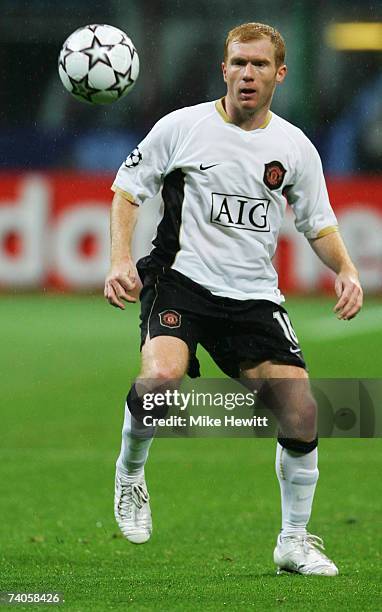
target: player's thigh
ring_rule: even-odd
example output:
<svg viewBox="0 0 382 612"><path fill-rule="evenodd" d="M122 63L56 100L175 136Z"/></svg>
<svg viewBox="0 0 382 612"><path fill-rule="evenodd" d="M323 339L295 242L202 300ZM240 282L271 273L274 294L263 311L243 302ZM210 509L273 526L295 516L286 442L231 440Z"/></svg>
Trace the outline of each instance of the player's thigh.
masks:
<svg viewBox="0 0 382 612"><path fill-rule="evenodd" d="M199 334L199 325L190 305L193 305L194 295L190 288L183 286L177 276L168 271L152 275L146 274L142 291L140 296L141 306L141 337L142 363L139 378L169 380L179 379L183 377L187 370L195 368L196 359L195 355Z"/></svg>
<svg viewBox="0 0 382 612"><path fill-rule="evenodd" d="M295 412L301 413L311 411L314 407L314 403L311 392L308 374L304 368L293 365L276 363L270 360L254 365L249 362L240 363L241 374L240 378L245 385L256 390L264 403L276 413L284 413L286 408L290 415Z"/></svg>
<svg viewBox="0 0 382 612"><path fill-rule="evenodd" d="M224 315L229 315L229 319L222 317L214 323L218 333L213 336L209 336L210 326L203 341L203 345L220 368L230 377L239 378L242 371L247 377L272 376L271 369L273 365L277 367L274 376L301 376L300 372L306 367L301 348L288 315L284 308L268 300L248 300L240 303L236 300L227 300L224 306ZM295 373L277 368L278 364L286 366L295 366Z"/></svg>
<svg viewBox="0 0 382 612"><path fill-rule="evenodd" d="M185 341L177 337L164 335L151 338L147 336L141 352L141 368L139 378L152 379L165 381L181 379L185 374L187 370L190 356L190 351L188 346Z"/></svg>
<svg viewBox="0 0 382 612"><path fill-rule="evenodd" d="M249 361L241 363L240 368L242 377L250 379L268 379L272 378L279 379L308 379L308 373L303 367L287 364L281 364L268 360L264 361L264 362L254 365Z"/></svg>
<svg viewBox="0 0 382 612"><path fill-rule="evenodd" d="M285 434L293 437L312 440L316 433L316 425L317 407L311 391L308 375L304 368L285 364L278 364L271 361L266 361L259 364L253 365L246 363L241 364L241 376L244 384L257 390L259 400L265 407L270 409L279 421Z"/></svg>

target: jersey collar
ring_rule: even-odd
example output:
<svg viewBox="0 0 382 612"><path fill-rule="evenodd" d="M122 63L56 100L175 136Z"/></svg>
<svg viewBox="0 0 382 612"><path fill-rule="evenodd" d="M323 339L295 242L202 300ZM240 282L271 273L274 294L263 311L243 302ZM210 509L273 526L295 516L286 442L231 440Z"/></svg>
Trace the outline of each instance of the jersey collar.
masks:
<svg viewBox="0 0 382 612"><path fill-rule="evenodd" d="M223 103L224 97L223 97L214 103L217 111L226 123L232 123L232 122L229 117L225 110ZM265 120L262 125L260 125L258 129L265 129L271 121L272 115L271 111L268 110L268 112Z"/></svg>

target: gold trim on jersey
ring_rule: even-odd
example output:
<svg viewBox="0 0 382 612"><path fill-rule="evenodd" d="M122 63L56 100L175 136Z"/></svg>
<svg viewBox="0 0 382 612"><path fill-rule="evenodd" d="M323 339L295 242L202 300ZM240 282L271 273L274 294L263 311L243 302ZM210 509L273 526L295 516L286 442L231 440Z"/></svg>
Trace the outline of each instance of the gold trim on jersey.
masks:
<svg viewBox="0 0 382 612"><path fill-rule="evenodd" d="M224 97L220 98L215 104L216 109L226 123L232 123L232 122L225 109L223 103ZM267 127L270 122L272 117L272 113L268 109L268 112L265 121L256 129L263 129Z"/></svg>
<svg viewBox="0 0 382 612"><path fill-rule="evenodd" d="M231 123L231 121L229 117L224 108L223 103L224 97L220 99L215 103L215 105L216 109L226 123Z"/></svg>
<svg viewBox="0 0 382 612"><path fill-rule="evenodd" d="M330 234L333 233L338 232L339 230L338 226L329 226L319 231L317 237L315 238L320 238Z"/></svg>
<svg viewBox="0 0 382 612"><path fill-rule="evenodd" d="M272 115L271 111L268 110L268 112L266 118L264 122L259 128L260 129L265 129L271 121Z"/></svg>
<svg viewBox="0 0 382 612"><path fill-rule="evenodd" d="M131 203L137 206L138 206L133 195L123 190L119 187L114 184L111 186L111 190L115 192L115 193L119 193L121 195Z"/></svg>

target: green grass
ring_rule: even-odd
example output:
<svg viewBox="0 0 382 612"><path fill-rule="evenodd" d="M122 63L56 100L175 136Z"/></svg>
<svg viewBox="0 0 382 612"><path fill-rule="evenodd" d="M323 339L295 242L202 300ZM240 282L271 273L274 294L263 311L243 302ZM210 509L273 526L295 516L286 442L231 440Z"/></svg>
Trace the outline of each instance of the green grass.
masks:
<svg viewBox="0 0 382 612"><path fill-rule="evenodd" d="M37 591L59 590L65 594L65 609L76 611L99 610L298 610L381 610L381 557L380 500L382 496L380 440L322 440L320 444L320 478L310 528L325 539L328 553L340 566L341 575L334 579L305 578L300 576L275 576L271 555L280 521L278 484L274 472L274 441L257 439L157 439L153 445L147 470L154 520L154 534L147 546L135 547L119 537L112 511L114 463L119 444L124 396L138 367L137 309L133 306L123 313L110 308L100 297L3 296L0 301L0 353L2 429L0 455L0 518L1 558L0 590ZM363 317L350 323L336 322L331 314L332 300L289 300L287 307L299 336L313 377L380 377L382 329L365 323L373 320L381 302L370 300ZM201 352L204 376L220 375L212 362ZM343 335L340 326L349 326L349 336Z"/></svg>

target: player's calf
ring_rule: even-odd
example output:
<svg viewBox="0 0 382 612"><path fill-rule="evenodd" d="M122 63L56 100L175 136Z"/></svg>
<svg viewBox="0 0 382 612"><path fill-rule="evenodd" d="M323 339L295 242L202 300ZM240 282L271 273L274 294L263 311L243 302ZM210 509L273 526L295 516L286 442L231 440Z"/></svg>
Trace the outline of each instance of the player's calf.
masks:
<svg viewBox="0 0 382 612"><path fill-rule="evenodd" d="M282 570L309 575L333 576L338 574L338 570L332 561L325 556L322 540L316 536L309 535L306 528L310 518L315 490L319 474L317 463L317 436L313 441L306 442L300 439L286 438L279 437L276 454L276 471L280 486L282 507L282 528L274 552L274 560L278 567L279 572Z"/></svg>

